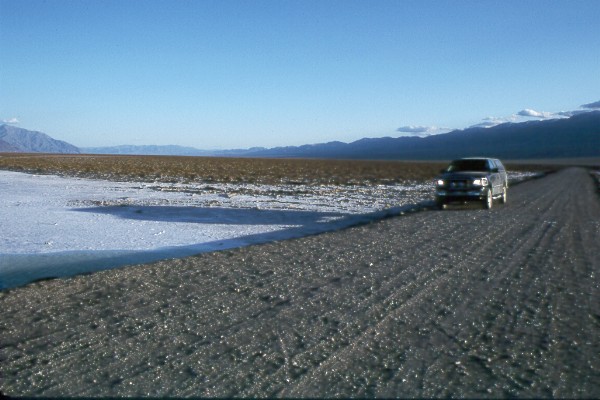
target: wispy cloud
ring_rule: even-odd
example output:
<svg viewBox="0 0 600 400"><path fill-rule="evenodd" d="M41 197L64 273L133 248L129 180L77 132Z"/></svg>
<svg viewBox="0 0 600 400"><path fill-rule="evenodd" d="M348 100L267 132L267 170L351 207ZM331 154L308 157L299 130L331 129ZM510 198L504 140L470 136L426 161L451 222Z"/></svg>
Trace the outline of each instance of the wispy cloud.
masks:
<svg viewBox="0 0 600 400"><path fill-rule="evenodd" d="M596 109L600 109L600 101L597 101L595 102L582 105L581 104L581 108L591 109L595 110Z"/></svg>
<svg viewBox="0 0 600 400"><path fill-rule="evenodd" d="M565 111L557 112L556 115L562 117L571 117L575 115L586 113L587 113L594 110L575 110L571 111Z"/></svg>
<svg viewBox="0 0 600 400"><path fill-rule="evenodd" d="M468 126L468 128L488 128L507 123L518 123L530 121L533 119L545 120L552 119L559 119L568 118L577 115L591 112L595 110L600 110L600 101L590 103L581 105L578 109L567 111L550 112L546 111L538 111L531 108L527 108L510 115L501 117L491 116L482 119L481 122ZM397 129L398 132L419 136L428 136L437 127L417 126L405 126Z"/></svg>
<svg viewBox="0 0 600 400"><path fill-rule="evenodd" d="M16 118L10 118L8 119L4 119L3 118L2 123L9 124L18 124L19 122L20 121Z"/></svg>
<svg viewBox="0 0 600 400"><path fill-rule="evenodd" d="M590 103L581 105L579 109L575 110L568 111L552 112L539 112L532 109L525 109L517 113L518 116L532 118L549 119L553 118L557 118L572 117L572 116L600 109L600 101Z"/></svg>
<svg viewBox="0 0 600 400"><path fill-rule="evenodd" d="M430 127L422 126L405 126L397 129L398 132L409 133L418 134L427 133L430 129Z"/></svg>
<svg viewBox="0 0 600 400"><path fill-rule="evenodd" d="M397 129L396 131L405 134L412 136L416 136L423 137L441 133L451 130L450 128L446 128L434 126L414 126L404 126Z"/></svg>
<svg viewBox="0 0 600 400"><path fill-rule="evenodd" d="M519 119L517 115L513 114L513 115L506 117L496 117L490 116L482 119L480 123L470 126L470 128L477 128L475 127L484 128L488 128L496 126L502 124L511 122L515 122Z"/></svg>
<svg viewBox="0 0 600 400"><path fill-rule="evenodd" d="M561 111L556 113L556 115L563 117L570 117L576 115L593 111L598 110L600 110L600 101L590 103L581 105L580 108L581 109L569 111Z"/></svg>
<svg viewBox="0 0 600 400"><path fill-rule="evenodd" d="M487 128L510 122L521 122L530 121L532 118L544 120L549 119L555 119L568 118L580 114L590 112L594 110L600 110L600 101L581 105L579 109L568 111L551 112L543 111L538 111L530 108L526 108L512 115L504 117L488 117L483 119L480 123L470 126L470 128L478 127L483 128Z"/></svg>
<svg viewBox="0 0 600 400"><path fill-rule="evenodd" d="M485 121L469 126L469 128L488 128L499 125L505 122L496 122L488 121Z"/></svg>

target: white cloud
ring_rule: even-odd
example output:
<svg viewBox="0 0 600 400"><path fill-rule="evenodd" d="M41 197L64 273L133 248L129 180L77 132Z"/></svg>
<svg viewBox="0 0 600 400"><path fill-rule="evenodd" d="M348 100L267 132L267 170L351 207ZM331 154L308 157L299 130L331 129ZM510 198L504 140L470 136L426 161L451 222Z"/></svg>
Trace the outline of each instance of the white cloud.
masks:
<svg viewBox="0 0 600 400"><path fill-rule="evenodd" d="M397 129L398 132L408 133L412 133L416 134L425 133L429 131L430 127L422 126L405 126Z"/></svg>
<svg viewBox="0 0 600 400"><path fill-rule="evenodd" d="M423 137L441 133L446 132L451 130L450 128L446 128L434 126L414 126L404 126L397 129L396 131L401 133L408 134L412 136L418 136Z"/></svg>
<svg viewBox="0 0 600 400"><path fill-rule="evenodd" d="M2 123L9 124L18 124L19 122L20 121L16 118L8 118L10 119L6 119L2 120Z"/></svg>
<svg viewBox="0 0 600 400"><path fill-rule="evenodd" d="M545 119L554 117L554 114L550 112L539 112L532 109L525 109L518 112L517 115L525 117L540 118Z"/></svg>

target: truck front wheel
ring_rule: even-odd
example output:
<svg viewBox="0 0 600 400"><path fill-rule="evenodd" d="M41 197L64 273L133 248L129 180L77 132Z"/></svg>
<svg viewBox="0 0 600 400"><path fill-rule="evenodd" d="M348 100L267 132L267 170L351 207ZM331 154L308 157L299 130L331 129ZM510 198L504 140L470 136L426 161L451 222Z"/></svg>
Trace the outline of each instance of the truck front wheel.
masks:
<svg viewBox="0 0 600 400"><path fill-rule="evenodd" d="M487 191L487 194L484 200L483 205L485 209L491 209L493 205L493 200L492 191L490 187Z"/></svg>

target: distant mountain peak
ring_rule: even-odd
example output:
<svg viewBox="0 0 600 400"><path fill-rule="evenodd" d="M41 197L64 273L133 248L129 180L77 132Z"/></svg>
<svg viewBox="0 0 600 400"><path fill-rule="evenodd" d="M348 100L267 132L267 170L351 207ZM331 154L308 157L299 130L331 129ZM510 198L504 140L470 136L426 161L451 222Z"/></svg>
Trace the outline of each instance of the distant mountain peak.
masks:
<svg viewBox="0 0 600 400"><path fill-rule="evenodd" d="M44 133L36 131L32 131L5 124L0 126L0 151L11 152L28 152L51 153L59 153L76 154L80 153L79 149L75 146L63 141L54 139L48 135Z"/></svg>
<svg viewBox="0 0 600 400"><path fill-rule="evenodd" d="M408 160L439 160L456 158L478 154L509 159L542 158L600 157L600 110L573 115L569 118L529 121L520 123L509 122L490 127L473 127L425 137L412 136L373 138L365 138L349 143L334 142L293 147L280 147L253 152L244 156L251 157L375 159Z"/></svg>

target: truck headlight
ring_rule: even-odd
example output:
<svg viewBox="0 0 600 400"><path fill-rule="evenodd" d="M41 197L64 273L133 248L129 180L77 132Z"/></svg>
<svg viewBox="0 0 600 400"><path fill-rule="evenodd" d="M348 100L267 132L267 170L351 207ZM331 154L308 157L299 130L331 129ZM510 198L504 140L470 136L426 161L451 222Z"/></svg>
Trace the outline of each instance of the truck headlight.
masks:
<svg viewBox="0 0 600 400"><path fill-rule="evenodd" d="M473 185L476 186L486 186L488 185L488 181L487 178L483 177L485 178L476 179L473 181Z"/></svg>
<svg viewBox="0 0 600 400"><path fill-rule="evenodd" d="M436 181L437 186L444 186L445 183L444 180L440 179Z"/></svg>

